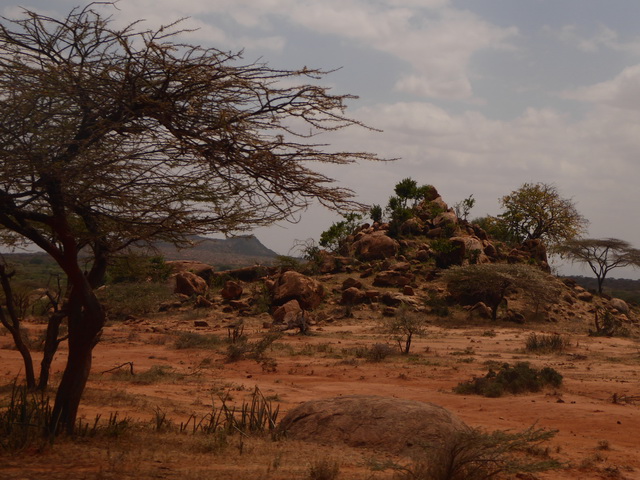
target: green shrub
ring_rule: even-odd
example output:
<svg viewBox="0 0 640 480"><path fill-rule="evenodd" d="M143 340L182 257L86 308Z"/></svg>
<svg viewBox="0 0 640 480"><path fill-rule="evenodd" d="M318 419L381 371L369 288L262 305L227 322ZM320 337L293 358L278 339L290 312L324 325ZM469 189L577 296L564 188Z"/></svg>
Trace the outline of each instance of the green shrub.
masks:
<svg viewBox="0 0 640 480"><path fill-rule="evenodd" d="M164 258L158 255L152 256L139 253L130 253L118 256L108 268L107 275L110 283L120 283L149 282L160 282L168 279L172 271L170 266L166 264Z"/></svg>
<svg viewBox="0 0 640 480"><path fill-rule="evenodd" d="M173 294L169 285L165 283L146 282L144 283L120 283L108 285L104 288L97 291L97 295L105 307L110 319L115 320L121 320L131 315L146 315L158 311L160 304L172 298Z"/></svg>
<svg viewBox="0 0 640 480"><path fill-rule="evenodd" d="M563 376L553 368L545 367L540 370L531 368L528 362L519 362L512 366L506 363L501 366L497 372L491 368L484 377L477 377L465 382L459 383L454 389L454 393L465 394L476 394L493 398L502 396L506 393L517 394L527 392L537 392L547 386L557 388L561 386Z"/></svg>

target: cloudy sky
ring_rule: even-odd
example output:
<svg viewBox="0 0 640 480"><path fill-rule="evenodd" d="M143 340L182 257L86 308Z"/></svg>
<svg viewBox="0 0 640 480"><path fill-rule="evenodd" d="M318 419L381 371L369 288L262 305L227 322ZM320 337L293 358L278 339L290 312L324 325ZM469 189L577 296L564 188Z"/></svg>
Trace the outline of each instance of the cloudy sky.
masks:
<svg viewBox="0 0 640 480"><path fill-rule="evenodd" d="M640 2L634 0L131 0L120 0L114 15L118 21L145 19L152 27L184 17L197 29L188 41L225 50L243 49L246 61L261 59L278 68L316 67L339 70L325 78L337 93L352 93L361 97L350 104L350 115L382 131L378 133L354 128L325 139L338 149L364 150L400 160L390 163L372 163L324 169L343 185L355 189L361 202L385 204L395 184L406 176L436 187L450 206L472 194L477 201L470 217L500 213L498 199L526 182L555 183L562 195L571 198L590 223L589 236L622 238L640 248L640 228L637 211L640 198L640 32ZM277 226L255 232L261 241L279 253L288 254L295 240L318 239L320 233L339 217L335 214L315 207L302 214L298 224ZM5 16L16 17L20 6L56 14L66 14L79 0L26 0L23 4L5 0L0 8Z"/></svg>

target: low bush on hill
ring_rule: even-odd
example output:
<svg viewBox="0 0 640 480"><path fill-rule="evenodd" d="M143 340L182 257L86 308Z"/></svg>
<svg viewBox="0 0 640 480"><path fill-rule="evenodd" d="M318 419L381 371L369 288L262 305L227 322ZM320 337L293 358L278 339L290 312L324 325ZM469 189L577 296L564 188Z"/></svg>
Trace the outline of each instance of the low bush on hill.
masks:
<svg viewBox="0 0 640 480"><path fill-rule="evenodd" d="M498 370L489 369L488 373L482 377L477 377L465 382L461 382L454 388L454 392L460 394L475 394L493 398L502 396L507 393L516 394L530 392L537 392L547 386L557 388L562 385L562 375L552 368L546 367L539 370L531 367L528 362L519 362L512 366L505 362Z"/></svg>

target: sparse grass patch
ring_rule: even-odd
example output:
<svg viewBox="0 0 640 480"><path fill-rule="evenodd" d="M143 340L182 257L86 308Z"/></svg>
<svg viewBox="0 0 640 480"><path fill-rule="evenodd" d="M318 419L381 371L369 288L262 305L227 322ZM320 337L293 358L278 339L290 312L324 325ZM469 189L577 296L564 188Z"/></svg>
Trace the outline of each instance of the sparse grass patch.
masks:
<svg viewBox="0 0 640 480"><path fill-rule="evenodd" d="M218 336L211 334L202 334L191 332L181 332L177 334L174 346L177 349L215 349L223 344L223 340Z"/></svg>
<svg viewBox="0 0 640 480"><path fill-rule="evenodd" d="M185 376L175 372L172 368L168 366L154 365L147 371L134 375L129 375L131 383L142 385L148 385L163 382L172 382L183 378Z"/></svg>
<svg viewBox="0 0 640 480"><path fill-rule="evenodd" d="M557 388L562 385L562 375L552 368L546 367L539 370L530 367L529 362L519 362L512 366L507 363L503 364L497 372L492 369L483 377L477 377L465 382L461 382L454 388L454 392L460 394L476 394L494 398L502 396L506 393L517 394L527 392L537 392L546 386Z"/></svg>
<svg viewBox="0 0 640 480"><path fill-rule="evenodd" d="M558 334L547 334L549 335L532 333L527 336L525 343L525 348L527 352L538 353L560 353L570 346L570 339Z"/></svg>

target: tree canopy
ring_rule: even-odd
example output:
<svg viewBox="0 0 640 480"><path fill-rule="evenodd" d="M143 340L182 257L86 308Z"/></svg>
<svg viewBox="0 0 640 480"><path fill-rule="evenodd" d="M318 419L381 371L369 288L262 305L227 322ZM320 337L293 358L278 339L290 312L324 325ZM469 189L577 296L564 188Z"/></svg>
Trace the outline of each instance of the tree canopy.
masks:
<svg viewBox="0 0 640 480"><path fill-rule="evenodd" d="M534 266L522 264L476 264L460 267L453 267L444 272L443 277L451 294L460 301L471 304L478 302L484 302L491 310L493 320L497 319L498 309L505 300L508 293L515 289L522 289L523 293L530 298L537 311L540 305L550 302L557 297L559 290L554 284L552 277Z"/></svg>
<svg viewBox="0 0 640 480"><path fill-rule="evenodd" d="M632 247L630 243L619 239L611 238L600 239L586 238L577 238L556 247L554 251L562 256L575 262L586 263L591 269L596 276L598 284L598 292L602 293L603 285L606 277L610 271L617 268L631 267L640 267L640 250Z"/></svg>
<svg viewBox="0 0 640 480"><path fill-rule="evenodd" d="M509 233L516 241L521 242L532 239L540 239L551 245L557 244L580 235L585 231L588 222L577 210L573 200L562 197L555 186L544 183L525 183L520 188L501 198L500 203L504 210L499 216L505 223Z"/></svg>
<svg viewBox="0 0 640 480"><path fill-rule="evenodd" d="M361 124L345 116L345 102L352 95L334 95L316 82L329 72L315 69L279 70L262 63L244 63L240 54L181 43L181 22L146 30L138 20L120 29L98 11L114 4L99 2L72 10L66 18L58 19L24 9L23 19L2 19L0 26L0 196L0 233L4 242L33 241L58 262L68 279L69 291L65 308L69 329L69 359L57 394L53 424L72 428L91 363L91 354L106 316L93 291L102 282L111 256L135 243L165 240L183 244L189 234L243 231L289 218L315 200L331 208L345 211L356 206L352 192L335 186L332 179L310 168L313 162L340 164L377 158L364 152L332 152L314 138L321 133ZM79 252L91 259L86 273Z"/></svg>

